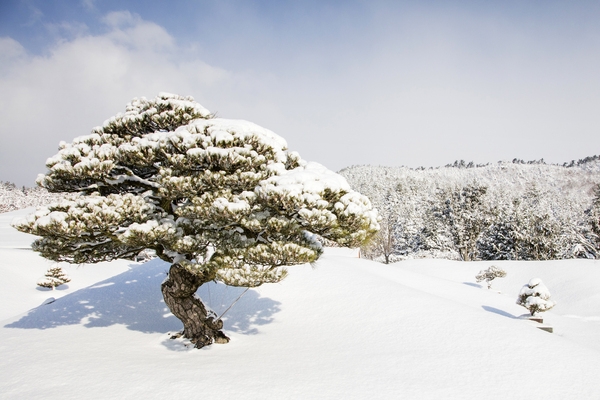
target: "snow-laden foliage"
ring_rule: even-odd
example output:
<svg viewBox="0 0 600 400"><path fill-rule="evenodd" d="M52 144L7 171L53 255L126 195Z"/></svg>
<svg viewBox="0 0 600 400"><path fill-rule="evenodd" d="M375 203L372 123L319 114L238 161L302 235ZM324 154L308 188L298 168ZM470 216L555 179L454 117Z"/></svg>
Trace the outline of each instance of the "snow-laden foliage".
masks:
<svg viewBox="0 0 600 400"><path fill-rule="evenodd" d="M487 281L488 289L491 288L491 282L496 278L500 278L505 277L507 273L501 268L494 266L490 266L489 268L480 271L476 276L476 281L478 282Z"/></svg>
<svg viewBox="0 0 600 400"><path fill-rule="evenodd" d="M522 287L518 296L516 303L524 307L529 310L532 316L537 312L543 312L549 310L557 304L550 299L551 295L548 289L539 278L532 278L527 284Z"/></svg>
<svg viewBox="0 0 600 400"><path fill-rule="evenodd" d="M319 237L345 246L359 246L378 230L377 214L366 197L352 190L344 178L320 165L302 160L297 153L288 151L285 139L251 122L216 118L191 98L162 93L154 99L135 99L126 107L126 112L109 119L89 135L76 138L72 143L61 143L59 153L47 160L48 173L38 176L38 184L52 192L78 193L77 197L44 207L15 225L18 230L41 236L32 247L49 259L74 263L106 261L120 258L133 259L141 252L151 248L163 260L185 266L190 272L235 286L257 286L266 282L277 282L285 276L285 266L316 261L322 251Z"/></svg>
<svg viewBox="0 0 600 400"><path fill-rule="evenodd" d="M18 188L15 184L8 182L0 182L0 213L12 211L30 207L36 207L58 201L66 197L62 194L50 193L44 188L39 187L31 188Z"/></svg>
<svg viewBox="0 0 600 400"><path fill-rule="evenodd" d="M597 258L600 254L599 240L600 232L600 160L595 156L583 161L562 166L537 163L506 162L470 167L465 163L434 169L418 169L365 166L351 167L340 171L355 189L370 197L390 227L383 230L392 234L385 239L392 246L385 251L380 247L372 246L363 253L368 257L377 260L433 257L460 260L541 260L575 258Z"/></svg>
<svg viewBox="0 0 600 400"><path fill-rule="evenodd" d="M36 285L47 288L54 290L54 288L67 283L71 281L71 280L62 269L63 268L56 266L58 267L53 267L49 269L46 273L44 278L40 280Z"/></svg>

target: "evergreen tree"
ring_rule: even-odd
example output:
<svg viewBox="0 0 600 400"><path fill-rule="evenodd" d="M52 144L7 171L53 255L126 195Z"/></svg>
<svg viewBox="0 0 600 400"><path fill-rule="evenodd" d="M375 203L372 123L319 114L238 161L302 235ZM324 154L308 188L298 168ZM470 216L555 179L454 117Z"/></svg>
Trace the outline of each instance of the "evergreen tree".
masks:
<svg viewBox="0 0 600 400"><path fill-rule="evenodd" d="M416 252L421 248L423 239L420 234L421 228L423 224L423 215L425 211L426 201L424 199L426 192L423 188L425 182L408 179L406 181L396 186L394 193L395 197L396 225L393 230L395 239L395 252L400 255L405 257Z"/></svg>
<svg viewBox="0 0 600 400"><path fill-rule="evenodd" d="M543 192L537 185L531 184L527 189L523 196L515 201L515 219L517 227L516 231L515 244L517 259L526 260L549 260L559 258L562 235L562 228L548 199L547 193Z"/></svg>
<svg viewBox="0 0 600 400"><path fill-rule="evenodd" d="M359 247L378 230L377 215L367 198L352 190L344 178L315 163L306 163L297 153L287 151L286 141L272 132L249 122L216 118L192 98L160 93L155 99L135 98L127 107L125 113L116 115L86 136L79 137L69 144L61 142L58 154L47 160L48 173L38 178L38 184L52 192L79 193L74 199L44 207L14 226L21 231L41 236L31 247L50 260L77 263L91 263L121 258L134 259L141 251L149 249L171 265L167 278L161 287L165 303L184 326L182 334L200 348L215 342L223 343L229 340L221 330L223 323L194 294L202 284L215 280L234 286L254 287L270 282L278 282L286 276L285 266L314 262L322 253L319 237L350 247Z"/></svg>
<svg viewBox="0 0 600 400"><path fill-rule="evenodd" d="M53 267L49 269L46 273L44 278L36 284L39 286L52 289L52 291L56 287L66 283L70 282L71 280L64 272L61 267Z"/></svg>
<svg viewBox="0 0 600 400"><path fill-rule="evenodd" d="M515 233L513 223L499 220L486 228L481 234L477 241L477 251L478 257L482 260L513 260L515 256Z"/></svg>
<svg viewBox="0 0 600 400"><path fill-rule="evenodd" d="M452 224L449 220L451 219L451 200L447 198L448 191L442 188L436 188L435 193L427 198L426 210L423 214L422 225L418 235L420 247L418 252L425 257L437 258L439 254L443 256L438 258L446 258L460 260L463 256L457 250L451 228Z"/></svg>
<svg viewBox="0 0 600 400"><path fill-rule="evenodd" d="M476 246L477 240L486 223L486 219L488 215L485 204L484 197L487 191L487 187L474 183L450 190L440 191L442 205L438 214L440 219L450 233L455 247L462 259L466 261L473 260L476 255Z"/></svg>

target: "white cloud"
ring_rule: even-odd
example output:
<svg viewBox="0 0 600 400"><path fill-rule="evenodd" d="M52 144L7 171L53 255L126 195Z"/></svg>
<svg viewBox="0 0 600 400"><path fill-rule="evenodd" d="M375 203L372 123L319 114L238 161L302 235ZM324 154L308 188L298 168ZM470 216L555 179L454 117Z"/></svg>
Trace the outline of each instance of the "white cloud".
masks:
<svg viewBox="0 0 600 400"><path fill-rule="evenodd" d="M163 28L126 12L108 14L105 19L108 29L103 35L81 35L71 40L59 41L46 56L29 56L20 44L11 38L0 38L0 50L3 68L0 80L0 133L2 145L0 149L0 180L12 180L24 185L32 185L36 175L45 171L44 161L55 153L59 140L69 141L75 137L89 133L91 129L116 113L124 110L125 104L134 97L143 96L154 97L160 90L184 94L201 94L231 79L229 72L211 66L189 55L182 54L175 41Z"/></svg>
<svg viewBox="0 0 600 400"><path fill-rule="evenodd" d="M6 37L0 37L0 73L4 74L8 72L11 68L11 66L17 63L26 56L26 51L22 45L14 39Z"/></svg>
<svg viewBox="0 0 600 400"><path fill-rule="evenodd" d="M83 36L89 33L89 29L84 23L74 22L70 23L66 22L62 22L54 24L47 23L43 25L48 34L58 43L70 40L70 39Z"/></svg>

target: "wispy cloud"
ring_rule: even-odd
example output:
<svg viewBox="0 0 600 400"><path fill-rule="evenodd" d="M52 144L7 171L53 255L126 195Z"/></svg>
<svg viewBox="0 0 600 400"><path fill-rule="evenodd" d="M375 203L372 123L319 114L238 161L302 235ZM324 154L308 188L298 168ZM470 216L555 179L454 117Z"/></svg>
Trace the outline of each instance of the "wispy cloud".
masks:
<svg viewBox="0 0 600 400"><path fill-rule="evenodd" d="M32 26L37 23L42 19L44 14L43 13L39 8L34 5L32 1L28 1L26 0L24 3L29 11L29 16L27 20L24 25L27 26Z"/></svg>

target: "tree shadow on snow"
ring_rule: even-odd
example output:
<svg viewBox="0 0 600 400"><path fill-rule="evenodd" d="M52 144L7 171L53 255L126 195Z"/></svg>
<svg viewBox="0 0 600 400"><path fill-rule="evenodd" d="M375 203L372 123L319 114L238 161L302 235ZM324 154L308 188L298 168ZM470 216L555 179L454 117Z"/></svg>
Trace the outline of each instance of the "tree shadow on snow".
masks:
<svg viewBox="0 0 600 400"><path fill-rule="evenodd" d="M466 285L478 288L483 288L483 286L482 285L470 282L463 282L464 285Z"/></svg>
<svg viewBox="0 0 600 400"><path fill-rule="evenodd" d="M105 327L117 324L125 325L129 329L146 333L164 333L182 330L182 323L170 313L163 300L160 285L164 281L169 265L157 258L142 265L132 265L130 270L60 298L53 302L34 308L20 319L5 326L7 328L30 329L45 329L68 325L80 324L88 328ZM259 293L249 289L245 294L223 317L225 330L246 334L254 334L258 332L257 327L272 322L274 314L280 310L280 303L269 298L260 297ZM197 295L220 316L245 289L232 287L211 282L200 288Z"/></svg>
<svg viewBox="0 0 600 400"><path fill-rule="evenodd" d="M222 316L225 330L246 334L258 334L257 327L272 322L274 314L280 311L280 303L269 298L261 297L257 291L250 289L246 291L246 288L228 286L221 283L211 282L204 285L198 290L197 295L203 300L204 304L210 307L218 316Z"/></svg>
<svg viewBox="0 0 600 400"><path fill-rule="evenodd" d="M495 308L496 307L487 306L483 305L482 308L487 311L500 315L513 319L517 319L518 317L511 314L505 311Z"/></svg>

